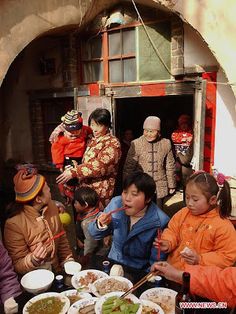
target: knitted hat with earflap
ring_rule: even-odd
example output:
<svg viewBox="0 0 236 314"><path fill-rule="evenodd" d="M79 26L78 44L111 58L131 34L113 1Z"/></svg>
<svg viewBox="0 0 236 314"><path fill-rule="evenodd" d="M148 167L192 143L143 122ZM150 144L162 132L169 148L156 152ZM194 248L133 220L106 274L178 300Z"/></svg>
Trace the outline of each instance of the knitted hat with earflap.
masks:
<svg viewBox="0 0 236 314"><path fill-rule="evenodd" d="M64 126L66 130L70 132L70 131L74 131L79 130L82 128L83 124L82 113L77 110L70 110L72 111L68 111L65 115L61 117L61 121L62 121Z"/></svg>
<svg viewBox="0 0 236 314"><path fill-rule="evenodd" d="M37 170L34 168L29 168L25 167L27 168L21 168L13 178L15 194L16 194L16 201L22 203L26 203L34 199L39 193L42 189L45 183L45 179L42 175L38 174L37 175Z"/></svg>

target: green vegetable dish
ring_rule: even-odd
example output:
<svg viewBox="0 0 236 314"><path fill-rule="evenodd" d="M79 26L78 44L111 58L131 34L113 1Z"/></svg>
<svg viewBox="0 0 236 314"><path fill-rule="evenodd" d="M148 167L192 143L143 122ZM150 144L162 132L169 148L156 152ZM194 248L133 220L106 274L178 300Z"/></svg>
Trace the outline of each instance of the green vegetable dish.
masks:
<svg viewBox="0 0 236 314"><path fill-rule="evenodd" d="M65 303L60 300L60 298L56 297L48 297L39 300L33 303L29 306L27 308L27 312L30 314L59 314L62 310L64 306Z"/></svg>
<svg viewBox="0 0 236 314"><path fill-rule="evenodd" d="M102 314L111 314L109 313L116 314L134 314L138 311L139 307L139 304L137 304L133 303L130 299L120 299L119 297L115 296L111 297L110 297L103 303L102 308Z"/></svg>

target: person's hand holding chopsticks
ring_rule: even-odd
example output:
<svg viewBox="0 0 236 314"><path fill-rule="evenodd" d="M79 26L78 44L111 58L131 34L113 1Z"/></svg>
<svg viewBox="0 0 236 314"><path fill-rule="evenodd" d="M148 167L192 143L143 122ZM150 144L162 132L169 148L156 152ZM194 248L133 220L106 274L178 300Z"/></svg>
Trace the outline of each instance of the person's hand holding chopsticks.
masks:
<svg viewBox="0 0 236 314"><path fill-rule="evenodd" d="M45 246L42 242L39 242L36 247L32 253L31 259L33 264L36 266L37 266L43 263L47 255L47 250Z"/></svg>
<svg viewBox="0 0 236 314"><path fill-rule="evenodd" d="M110 213L101 213L103 214L99 215L98 220L97 218L99 225L100 223L101 227L105 227L111 223L112 219L112 217Z"/></svg>
<svg viewBox="0 0 236 314"><path fill-rule="evenodd" d="M154 246L158 251L159 248L162 252L167 253L168 253L170 249L170 244L168 240L164 240L156 238L155 239L153 244Z"/></svg>

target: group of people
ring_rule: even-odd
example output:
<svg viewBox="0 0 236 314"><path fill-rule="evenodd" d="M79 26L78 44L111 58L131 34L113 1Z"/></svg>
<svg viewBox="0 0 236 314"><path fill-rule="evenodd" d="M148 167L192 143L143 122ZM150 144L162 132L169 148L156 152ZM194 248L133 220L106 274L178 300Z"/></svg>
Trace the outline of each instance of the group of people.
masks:
<svg viewBox="0 0 236 314"><path fill-rule="evenodd" d="M84 128L81 114L77 111L68 112L63 118L61 125L55 129L51 136L53 160L62 173L56 178L62 192L70 198L76 212L78 241L86 256L94 254L101 240L108 235L113 235L108 257L112 264L119 264L132 275L135 282L151 269L173 281L181 282L182 271L191 272L191 289L201 296L220 301L227 301L231 307L236 305L236 296L235 291L236 280L234 264L236 260L236 232L228 217L231 211L230 187L226 179L220 186L213 176L203 171L197 172L186 178L185 200L187 205L171 218L162 210L163 200L166 195L174 193L176 188L175 173L175 160L170 139L161 138L161 120L154 116L147 117L143 125L143 135L132 141L124 164L122 192L120 196L113 196L121 152L120 141L110 133L111 119L109 111L101 107L91 113L88 121L89 127ZM9 313L9 300L21 293L14 271L21 275L29 271L39 268L51 269L55 272L60 272L65 262L73 259L72 252L61 222L59 218L58 209L51 197L50 189L44 177L30 167L23 167L15 174L14 183L16 202L12 207L4 229L4 243L9 255L2 245L0 248L7 257L13 285L6 283L4 292L0 289L1 299L5 306L5 311ZM192 144L193 139L188 125L184 132L181 128L182 136L175 136L176 144L176 155L180 153L186 155ZM2 273L2 259L0 259L0 278L7 275ZM10 303L11 312L16 306L15 301ZM60 237L52 240L53 236L62 233ZM226 284L218 284L221 279ZM183 134L187 132L187 137ZM71 193L67 194L68 189Z"/></svg>

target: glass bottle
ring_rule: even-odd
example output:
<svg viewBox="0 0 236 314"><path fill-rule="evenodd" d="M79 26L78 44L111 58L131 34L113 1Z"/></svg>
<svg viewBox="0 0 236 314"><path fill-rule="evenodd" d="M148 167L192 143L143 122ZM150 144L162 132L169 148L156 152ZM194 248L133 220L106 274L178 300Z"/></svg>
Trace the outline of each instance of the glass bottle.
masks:
<svg viewBox="0 0 236 314"><path fill-rule="evenodd" d="M186 272L184 272L182 276L183 283L181 289L176 296L175 303L175 314L192 314L196 313L196 309L190 307L194 305L195 304L189 305L186 303L190 303L195 301L195 300L194 296L190 293L190 273ZM183 303L182 305L181 307L181 303Z"/></svg>

